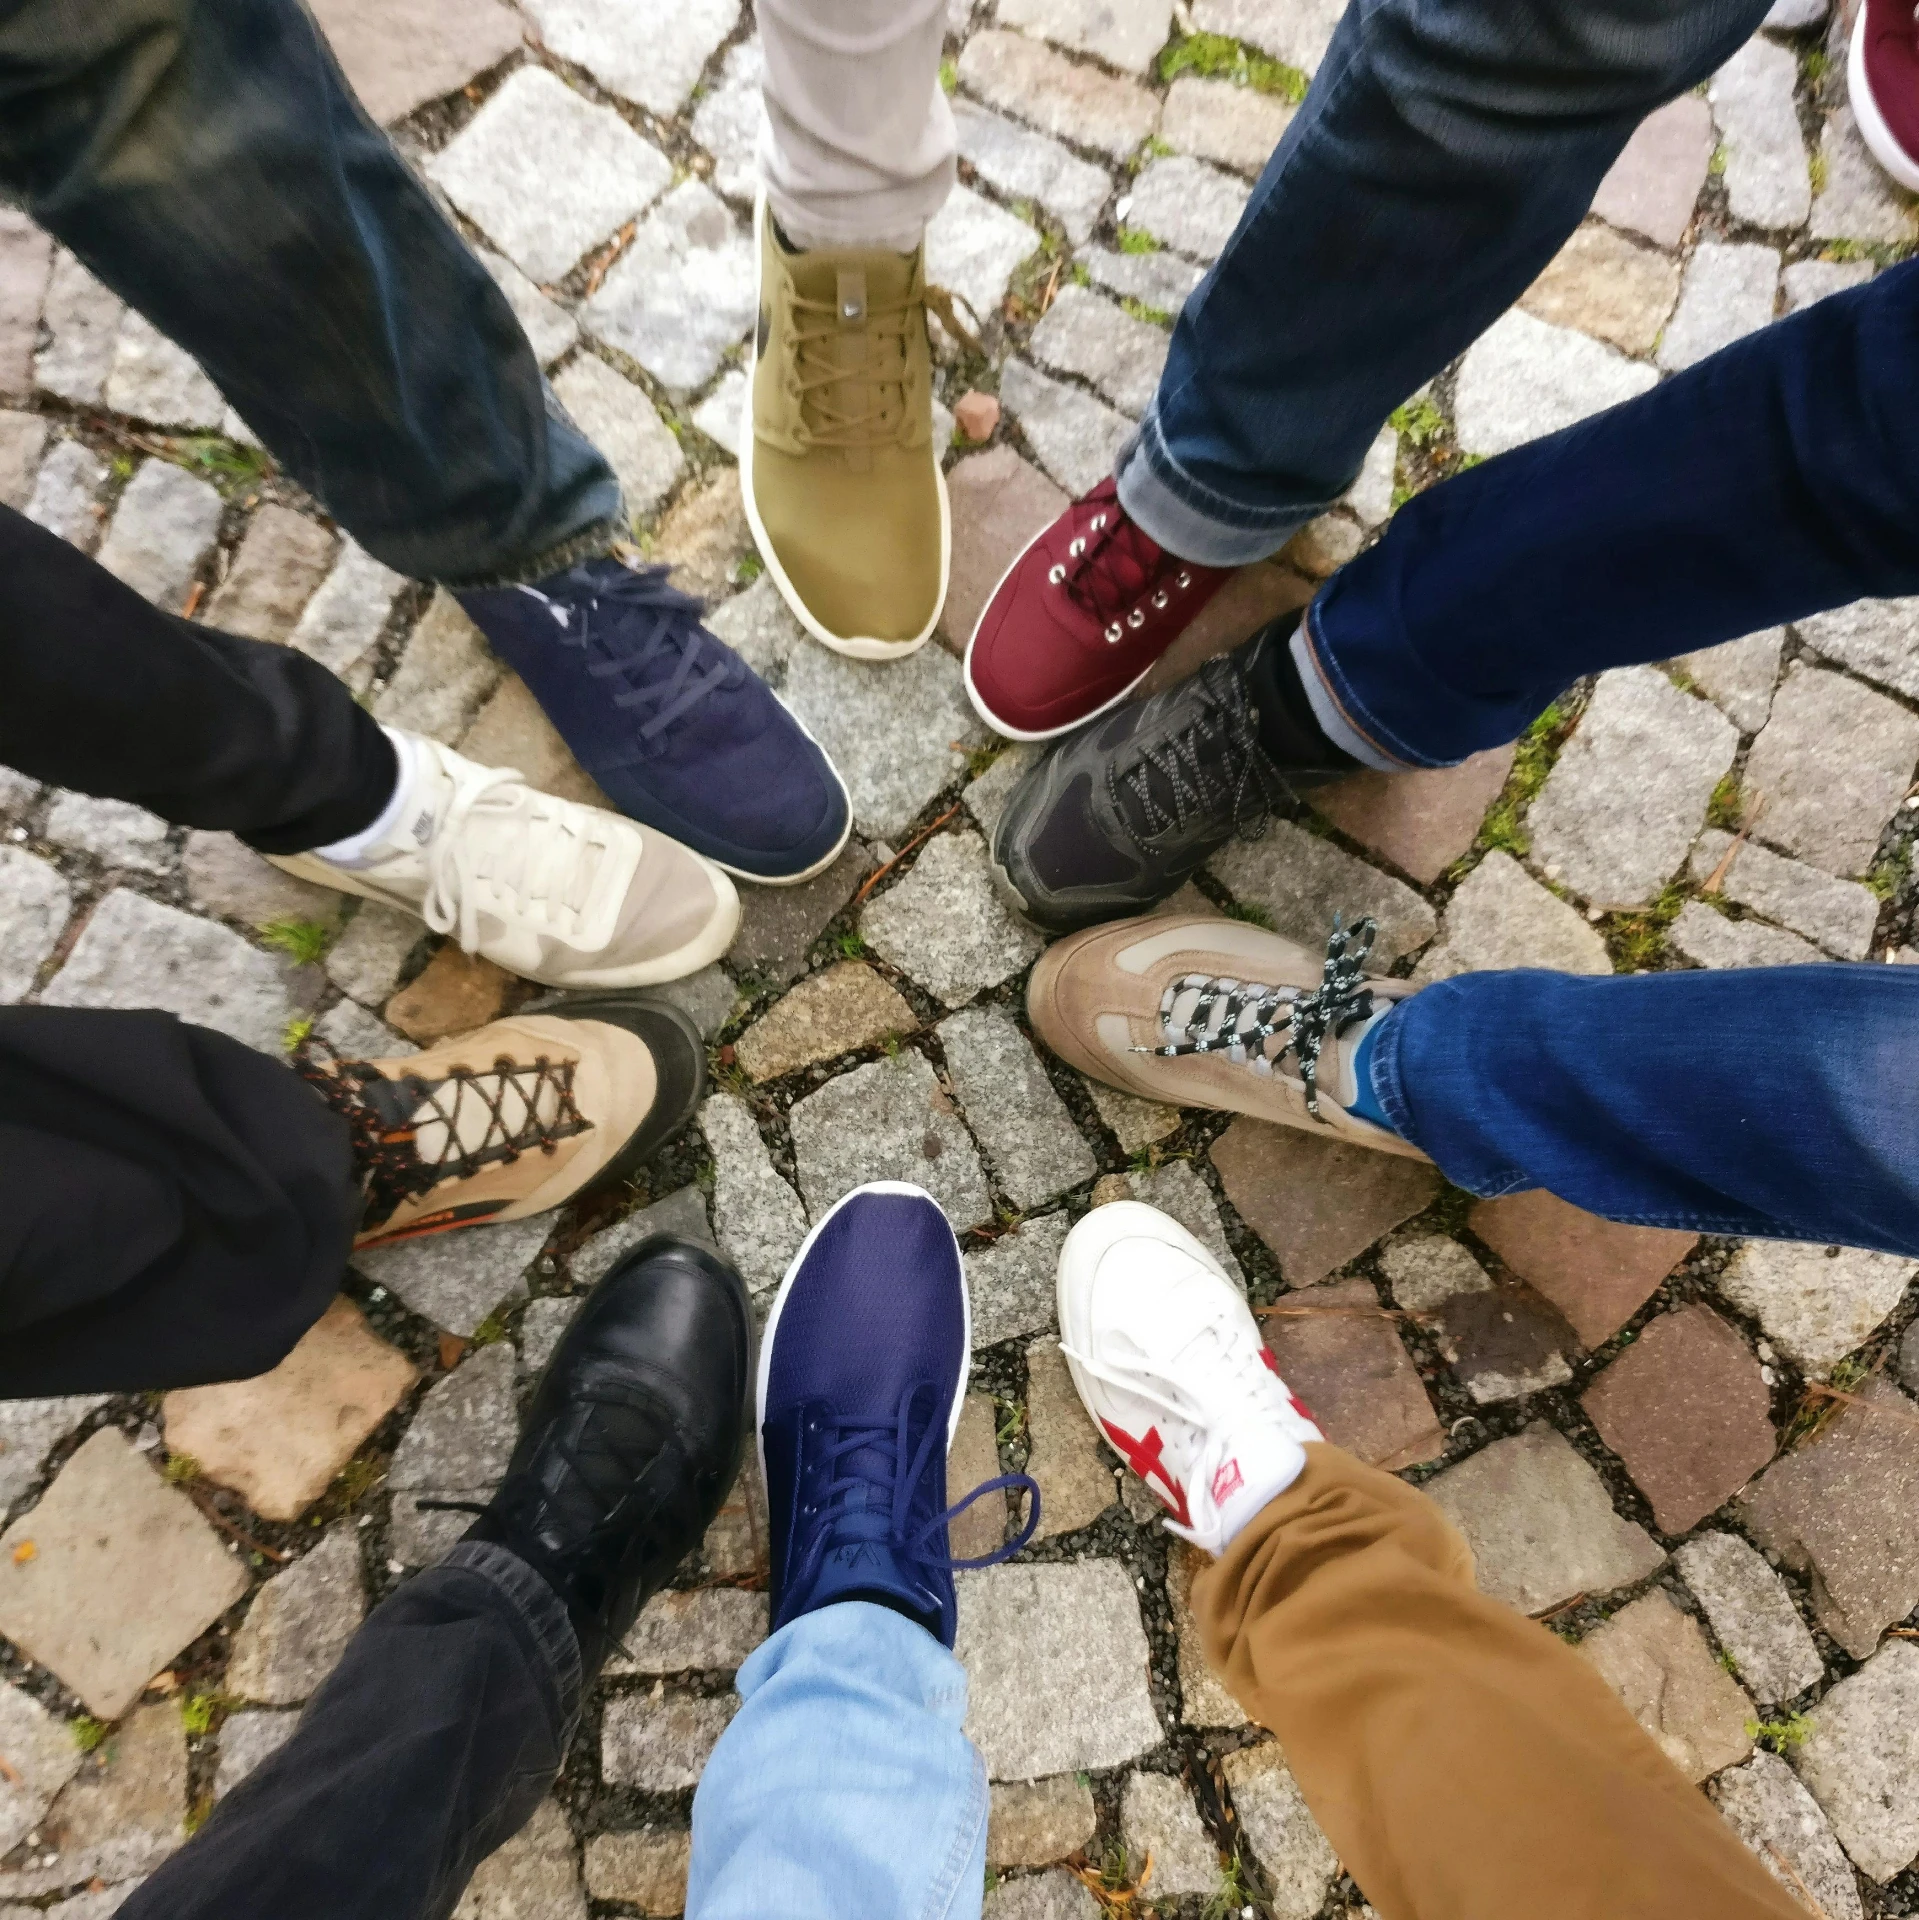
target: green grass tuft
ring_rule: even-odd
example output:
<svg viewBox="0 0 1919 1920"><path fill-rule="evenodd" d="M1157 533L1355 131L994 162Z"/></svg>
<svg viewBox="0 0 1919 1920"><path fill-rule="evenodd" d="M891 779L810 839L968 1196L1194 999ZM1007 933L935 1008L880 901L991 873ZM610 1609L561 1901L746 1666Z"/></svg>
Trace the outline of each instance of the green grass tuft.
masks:
<svg viewBox="0 0 1919 1920"><path fill-rule="evenodd" d="M941 60L939 71L939 80L943 92L950 96L955 93L957 86L957 62L951 58Z"/></svg>
<svg viewBox="0 0 1919 1920"><path fill-rule="evenodd" d="M1171 324L1174 316L1167 311L1153 307L1133 297L1123 297L1120 303L1122 310L1135 319L1154 326L1165 327Z"/></svg>
<svg viewBox="0 0 1919 1920"><path fill-rule="evenodd" d="M1297 103L1304 98L1308 84L1307 76L1299 70L1247 48L1227 36L1209 33L1192 33L1175 38L1159 55L1159 78L1169 83L1182 74L1224 79Z"/></svg>
<svg viewBox="0 0 1919 1920"><path fill-rule="evenodd" d="M315 965L323 960L335 937L335 930L322 922L281 918L262 924L258 930L264 944L284 954L299 965Z"/></svg>
<svg viewBox="0 0 1919 1920"><path fill-rule="evenodd" d="M313 1033L315 1023L310 1015L298 1014L288 1020L282 1034L282 1049L288 1054L294 1053Z"/></svg>
<svg viewBox="0 0 1919 1920"><path fill-rule="evenodd" d="M184 1453L173 1453L168 1457L163 1468L163 1477L168 1483L178 1486L191 1484L201 1478L202 1470L199 1462L191 1455Z"/></svg>
<svg viewBox="0 0 1919 1920"><path fill-rule="evenodd" d="M1553 703L1536 719L1516 745L1514 762L1505 786L1487 813L1478 840L1483 848L1497 848L1520 858L1530 850L1530 838L1523 825L1523 815L1546 780L1571 722L1559 703Z"/></svg>
<svg viewBox="0 0 1919 1920"><path fill-rule="evenodd" d="M857 959L866 955L870 950L862 935L856 929L848 928L840 931L835 938L836 950L843 959Z"/></svg>
<svg viewBox="0 0 1919 1920"><path fill-rule="evenodd" d="M97 1750L107 1738L109 1728L107 1724L89 1715L81 1715L68 1723L68 1730L76 1746L84 1753L91 1753Z"/></svg>
<svg viewBox="0 0 1919 1920"><path fill-rule="evenodd" d="M1125 254L1142 255L1160 251L1160 243L1144 230L1128 226L1120 228L1118 238L1119 251Z"/></svg>
<svg viewBox="0 0 1919 1920"><path fill-rule="evenodd" d="M1744 820L1745 804L1738 777L1729 771L1716 785L1709 800L1707 815L1708 824L1723 831L1736 833Z"/></svg>
<svg viewBox="0 0 1919 1920"><path fill-rule="evenodd" d="M1748 1737L1783 1757L1789 1756L1809 1738L1815 1729L1815 1723L1809 1716L1793 1713L1779 1720L1748 1720L1745 1728Z"/></svg>
<svg viewBox="0 0 1919 1920"><path fill-rule="evenodd" d="M1885 858L1877 863L1864 882L1876 898L1883 902L1893 899L1905 886L1911 871L1912 851L1909 845L1899 845Z"/></svg>
<svg viewBox="0 0 1919 1920"><path fill-rule="evenodd" d="M1430 440L1447 433L1447 424L1443 415L1431 398L1422 395L1404 403L1389 416L1389 424L1417 448L1423 448Z"/></svg>
<svg viewBox="0 0 1919 1920"><path fill-rule="evenodd" d="M1690 895L1685 887L1676 883L1668 886L1646 908L1607 915L1601 929L1617 971L1646 971L1656 966L1665 953L1665 934Z"/></svg>

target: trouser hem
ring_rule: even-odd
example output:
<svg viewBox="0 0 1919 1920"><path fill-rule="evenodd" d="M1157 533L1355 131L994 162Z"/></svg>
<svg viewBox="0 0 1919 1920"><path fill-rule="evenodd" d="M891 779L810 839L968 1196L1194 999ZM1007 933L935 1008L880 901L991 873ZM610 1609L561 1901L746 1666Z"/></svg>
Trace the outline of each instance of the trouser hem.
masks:
<svg viewBox="0 0 1919 1920"><path fill-rule="evenodd" d="M479 576L440 579L437 583L455 593L530 585L585 561L609 554L618 543L632 537L623 505L621 512L572 537L507 568Z"/></svg>
<svg viewBox="0 0 1919 1920"><path fill-rule="evenodd" d="M1183 471L1167 448L1155 412L1150 410L1116 460L1120 505L1164 549L1194 564L1218 567L1249 565L1270 558L1322 508L1263 510L1245 508L1204 487Z"/></svg>
<svg viewBox="0 0 1919 1920"><path fill-rule="evenodd" d="M439 1564L443 1567L461 1569L482 1578L507 1601L537 1655L537 1667L553 1691L557 1752L566 1752L582 1712L585 1678L578 1640L562 1603L547 1582L525 1561L505 1547L493 1542L460 1541Z"/></svg>

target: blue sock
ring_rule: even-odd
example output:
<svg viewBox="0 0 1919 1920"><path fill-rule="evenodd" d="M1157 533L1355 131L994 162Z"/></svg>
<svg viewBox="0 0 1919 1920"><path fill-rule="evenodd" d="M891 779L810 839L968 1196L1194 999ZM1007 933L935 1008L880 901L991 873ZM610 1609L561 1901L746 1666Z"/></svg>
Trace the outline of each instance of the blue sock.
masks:
<svg viewBox="0 0 1919 1920"><path fill-rule="evenodd" d="M1378 1102L1371 1077L1372 1052L1379 1034L1393 1010L1389 1008L1386 1013L1373 1020L1360 1040L1353 1062L1354 1073L1357 1085L1356 1096L1347 1109L1349 1113L1394 1134L1399 1132Z"/></svg>

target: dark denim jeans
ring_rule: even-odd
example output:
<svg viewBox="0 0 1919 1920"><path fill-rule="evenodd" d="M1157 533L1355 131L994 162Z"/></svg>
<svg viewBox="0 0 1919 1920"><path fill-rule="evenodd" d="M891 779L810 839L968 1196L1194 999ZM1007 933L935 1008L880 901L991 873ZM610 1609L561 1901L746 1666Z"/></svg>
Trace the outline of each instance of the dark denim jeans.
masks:
<svg viewBox="0 0 1919 1920"><path fill-rule="evenodd" d="M0 195L12 195L118 294L194 355L277 459L379 560L412 576L465 585L533 580L607 546L624 531L618 484L603 457L559 412L504 297L359 105L300 0L0 0Z"/></svg>
<svg viewBox="0 0 1919 1920"><path fill-rule="evenodd" d="M1606 667L1671 657L1861 598L1919 593L1919 442L1910 429L1919 380L1919 263L1911 263L1749 336L1631 402L1458 475L1405 504L1382 540L1328 583L1307 618L1312 662L1359 756L1381 767L1446 765L1516 735L1570 682Z"/></svg>
<svg viewBox="0 0 1919 1920"><path fill-rule="evenodd" d="M1423 988L1379 1027L1372 1055L1373 1090L1397 1129L1429 1153L1452 1182L1482 1196L1541 1187L1586 1210L1632 1224L1853 1245L1919 1257L1919 1109L1909 1091L1919 1080L1919 970L1904 967L1820 965L1591 978L1538 971L1477 972Z"/></svg>
<svg viewBox="0 0 1919 1920"><path fill-rule="evenodd" d="M1767 0L1351 0L1311 89L1264 173L1224 254L1181 312L1157 396L1120 465L1120 500L1152 536L1186 559L1220 566L1261 559L1348 487L1387 413L1453 359L1525 289L1584 215L1603 176L1644 114L1708 76L1758 28Z"/></svg>

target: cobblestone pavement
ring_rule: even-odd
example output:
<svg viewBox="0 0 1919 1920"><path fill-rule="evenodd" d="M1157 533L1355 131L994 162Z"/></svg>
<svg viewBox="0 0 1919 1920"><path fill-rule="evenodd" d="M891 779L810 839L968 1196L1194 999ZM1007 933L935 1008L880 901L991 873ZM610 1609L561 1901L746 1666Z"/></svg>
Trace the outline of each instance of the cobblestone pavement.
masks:
<svg viewBox="0 0 1919 1920"><path fill-rule="evenodd" d="M1165 1206L1241 1272L1285 1371L1345 1445L1426 1485L1473 1540L1487 1587L1577 1641L1743 1836L1789 1867L1830 1917L1919 1913L1919 1534L1919 1344L1912 1262L1815 1246L1741 1245L1613 1226L1535 1194L1475 1206L1421 1167L1095 1088L1033 1050L1018 993L1039 943L991 893L982 838L1022 760L990 753L945 649L888 668L844 661L801 638L751 558L731 460L752 291L747 226L759 48L737 2L315 0L370 103L487 255L571 406L619 464L643 533L841 760L862 837L822 880L750 896L738 949L677 992L713 1040L716 1087L700 1123L614 1206L380 1253L277 1373L241 1387L0 1406L1 1903L65 1895L69 1920L99 1916L285 1733L367 1607L458 1528L421 1499L485 1491L502 1471L520 1394L586 1287L648 1229L712 1234L763 1295L818 1211L863 1178L920 1179L966 1228L980 1346L954 1481L1025 1465L1045 1487L1047 1535L1020 1563L962 1577L962 1643L993 1787L997 1916L1091 1914L1062 1859L1154 1865L1147 1892L1196 1910L1220 1889L1220 1843L1243 1839L1237 1906L1300 1920L1358 1902L1273 1748L1203 1669L1183 1598L1194 1569L1082 1420L1056 1349L1051 1266L1072 1217L1124 1191ZM1358 906L1415 979L1535 960L1577 970L1911 959L1910 786L1919 752L1919 602L1863 604L1581 689L1513 751L1398 783L1363 775L1211 867L1199 891L1309 941ZM932 271L989 318L994 360L942 366L979 445L954 447L954 640L1026 535L1099 474L1151 390L1171 313L1231 224L1331 26L1328 0L955 2L950 48L965 179L930 235ZM1607 404L1907 250L1915 214L1870 166L1851 124L1823 0L1780 0L1779 25L1647 124L1541 282L1383 433L1351 497L1216 604L1243 630L1359 549L1408 491ZM375 566L270 469L202 374L16 215L0 221L0 491L159 600L317 655L390 717L574 792L585 778L453 605ZM416 922L291 883L234 842L0 774L0 999L168 1007L273 1050L301 1019L350 1049L394 1050L488 1016L523 988L422 938ZM482 1875L460 1913L509 1920L680 1910L690 1789L729 1712L728 1676L764 1631L762 1521L744 1484L675 1592L652 1605L594 1701L552 1804ZM1770 805L1729 871L1724 858L1756 792ZM1001 1535L974 1510L960 1552Z"/></svg>

